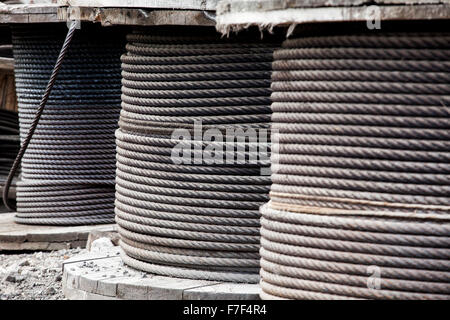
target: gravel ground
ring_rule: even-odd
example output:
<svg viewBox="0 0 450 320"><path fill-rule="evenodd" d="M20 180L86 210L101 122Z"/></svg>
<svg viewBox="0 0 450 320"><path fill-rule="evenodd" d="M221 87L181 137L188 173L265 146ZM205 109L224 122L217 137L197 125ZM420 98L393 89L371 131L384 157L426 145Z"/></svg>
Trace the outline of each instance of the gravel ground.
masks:
<svg viewBox="0 0 450 320"><path fill-rule="evenodd" d="M0 253L0 300L61 300L65 299L62 291L62 285L61 281L62 275L62 262L67 259L75 255L87 252L87 249L72 249L49 252L39 252L14 254Z"/></svg>

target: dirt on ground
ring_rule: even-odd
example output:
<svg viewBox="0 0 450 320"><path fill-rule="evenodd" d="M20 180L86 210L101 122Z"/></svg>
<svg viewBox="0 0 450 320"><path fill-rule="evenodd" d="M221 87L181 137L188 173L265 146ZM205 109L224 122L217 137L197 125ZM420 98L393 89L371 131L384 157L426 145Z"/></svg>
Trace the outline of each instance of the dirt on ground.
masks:
<svg viewBox="0 0 450 320"><path fill-rule="evenodd" d="M75 255L88 252L84 249L79 249L71 249L48 252L41 252L12 254L5 252L0 252L0 300L61 300L65 299L62 290L62 265L63 261Z"/></svg>

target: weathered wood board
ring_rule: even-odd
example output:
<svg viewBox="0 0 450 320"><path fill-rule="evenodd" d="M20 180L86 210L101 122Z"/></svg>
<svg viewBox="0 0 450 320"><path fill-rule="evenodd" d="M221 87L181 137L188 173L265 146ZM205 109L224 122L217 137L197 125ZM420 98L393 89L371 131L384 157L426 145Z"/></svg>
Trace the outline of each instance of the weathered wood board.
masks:
<svg viewBox="0 0 450 320"><path fill-rule="evenodd" d="M217 9L219 14L222 14L226 12L242 12L280 10L291 8L338 7L352 7L372 5L419 5L442 4L450 4L450 0L223 0L219 1L220 5Z"/></svg>
<svg viewBox="0 0 450 320"><path fill-rule="evenodd" d="M218 5L216 11L216 28L223 33L241 30L253 25L263 29L270 29L276 26L293 26L297 24L323 22L367 21L375 18L381 21L406 20L419 20L450 19L450 0L376 0L372 1L364 0L295 0L291 1L283 0L222 0Z"/></svg>
<svg viewBox="0 0 450 320"><path fill-rule="evenodd" d="M112 224L104 225L78 226L52 226L30 225L17 224L13 221L14 213L2 213L0 216L0 252L3 250L19 251L24 250L38 250L47 251L81 247L85 247L90 232L94 230L109 231L115 231L116 226Z"/></svg>
<svg viewBox="0 0 450 320"><path fill-rule="evenodd" d="M178 25L185 26L189 25L198 26L215 26L214 12L193 10L157 10L147 9L125 8L108 8L86 7L66 7L58 9L58 19L64 21L71 21L69 20L96 22L100 23L104 26L123 25L147 26L166 25Z"/></svg>
<svg viewBox="0 0 450 320"><path fill-rule="evenodd" d="M100 299L117 300L121 299L140 300L254 300L259 299L259 284L242 284L166 277L144 273L124 265L119 255L121 251L117 246L101 253L92 253L73 257L63 262L63 290L66 298L73 300L95 300Z"/></svg>
<svg viewBox="0 0 450 320"><path fill-rule="evenodd" d="M100 8L102 7L109 8L113 7L120 8L142 8L165 9L192 10L215 10L217 4L219 0L125 0L127 1L121 0L58 0L59 5L86 7L96 7Z"/></svg>
<svg viewBox="0 0 450 320"><path fill-rule="evenodd" d="M56 4L52 4L40 3L42 4L10 5L6 5L0 6L0 23L36 23L57 22L61 22L57 16L57 10L60 5Z"/></svg>
<svg viewBox="0 0 450 320"><path fill-rule="evenodd" d="M136 6L123 4L128 2L117 1L113 5L103 6L103 1L71 2L69 7L65 0L59 4L50 4L18 5L0 6L0 24L13 23L49 23L64 22L74 20L100 23L105 26L120 25L141 25L145 26L162 25L177 25L214 26L215 22L214 11L217 1L211 1L213 2L192 0L185 3L182 1L173 1L172 5L167 1L144 1L143 5L137 2Z"/></svg>

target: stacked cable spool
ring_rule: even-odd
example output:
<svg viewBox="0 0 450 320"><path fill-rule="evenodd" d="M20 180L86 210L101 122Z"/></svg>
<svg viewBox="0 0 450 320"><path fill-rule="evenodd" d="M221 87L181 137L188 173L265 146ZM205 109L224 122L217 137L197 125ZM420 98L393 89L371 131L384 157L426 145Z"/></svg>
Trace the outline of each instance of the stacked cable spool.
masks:
<svg viewBox="0 0 450 320"><path fill-rule="evenodd" d="M274 54L272 85L272 129L279 132L277 145L272 144L272 172L271 201L262 207L261 254L261 282L263 299L450 299L450 118L450 34L438 32L416 33L375 33L368 34L308 36L286 40Z"/></svg>
<svg viewBox="0 0 450 320"><path fill-rule="evenodd" d="M16 222L27 224L76 225L114 223L115 136L113 132L117 129L120 109L120 56L123 52L124 36L118 32L101 30L98 26L86 26L76 32L45 109L22 161L22 178L17 187L17 209ZM19 109L20 131L21 140L25 138L35 114L67 32L66 24L51 25L32 25L14 26L13 31L13 49L15 61L15 72Z"/></svg>
<svg viewBox="0 0 450 320"><path fill-rule="evenodd" d="M228 144L228 155L234 159L243 156L246 160L241 163L235 161L219 163L194 162L193 158L202 156L208 145L200 137L211 128L228 138L227 129L253 130L260 133L269 131L270 111L270 78L274 44L270 40L260 41L249 40L245 37L236 39L222 39L212 30L205 28L196 30L156 32L136 31L128 36L127 53L122 56L122 108L117 138L116 219L121 237L122 258L127 265L148 272L173 277L255 283L259 281L259 206L267 201L271 177L260 170L269 166L271 160L254 154L249 138ZM186 163L177 163L172 156L173 149L181 142L171 135L177 129L186 134L185 144L193 150ZM225 152L225 144L217 139L214 145ZM254 162L250 161L250 156L258 156ZM194 126L201 121L202 129Z"/></svg>
<svg viewBox="0 0 450 320"><path fill-rule="evenodd" d="M3 184L6 180L9 170L12 164L19 149L19 127L18 116L16 112L5 110L0 109L0 184Z"/></svg>

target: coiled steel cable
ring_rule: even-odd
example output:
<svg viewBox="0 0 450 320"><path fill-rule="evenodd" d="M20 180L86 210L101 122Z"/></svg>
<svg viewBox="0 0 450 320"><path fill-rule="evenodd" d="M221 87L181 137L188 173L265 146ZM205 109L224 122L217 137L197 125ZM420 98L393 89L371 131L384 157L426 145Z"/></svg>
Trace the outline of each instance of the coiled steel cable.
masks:
<svg viewBox="0 0 450 320"><path fill-rule="evenodd" d="M59 67L58 80L52 71L62 43L65 25L45 25L37 27L28 25L13 27L13 48L15 63L16 84L19 106L20 135L23 142L30 140L22 159L22 178L17 187L17 207L16 222L28 224L76 225L108 223L114 223L114 198L115 144L114 134L119 116L120 104L120 56L123 51L123 39L120 31L114 34L103 31L94 26L86 26L74 35L70 49L65 42L62 53L67 50L63 66L61 58L57 61L55 71ZM36 112L42 113L40 119L35 117ZM46 90L48 78L51 79ZM28 133L31 128L32 139Z"/></svg>
<svg viewBox="0 0 450 320"><path fill-rule="evenodd" d="M262 299L450 299L450 142L450 84L450 34L436 32L432 33L364 34L340 36L308 36L286 40L274 54L272 82L272 128L279 132L276 144L272 138L272 172L271 201L262 207L261 254Z"/></svg>
<svg viewBox="0 0 450 320"><path fill-rule="evenodd" d="M256 133L268 132L270 117L270 72L274 43L250 41L246 39L220 39L213 30L203 29L194 38L187 33L174 32L170 37L137 32L128 35L127 53L122 56L122 108L117 137L116 219L121 237L122 256L125 264L152 273L176 277L241 282L257 282L259 269L259 206L268 199L270 177L261 173L261 168L269 165L270 160L262 158L258 152L250 148L251 143L248 139L236 143L216 141L208 143L197 137L194 122L202 122L201 137L209 129L215 129L225 137L231 137L226 129L252 130ZM171 134L177 129L189 136L184 142L193 146L189 161L203 154L207 148L213 146L223 151L223 160L230 156L234 159L241 155L247 160L254 155L256 162L230 163L178 163L173 161L173 151L181 142Z"/></svg>
<svg viewBox="0 0 450 320"><path fill-rule="evenodd" d="M8 197L7 197L12 180L20 164L24 154L27 148L36 129L38 123L44 110L46 104L57 77L58 73L66 54L73 37L74 33L76 29L74 24L72 24L67 34L64 42L53 69L45 91L40 102L38 109L37 109L32 122L29 128L26 136L23 140L18 153L13 163L5 183L5 187L3 193L4 202L7 208L11 210L16 210L9 204Z"/></svg>

